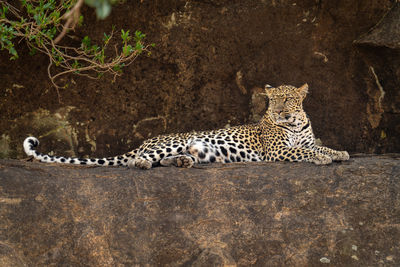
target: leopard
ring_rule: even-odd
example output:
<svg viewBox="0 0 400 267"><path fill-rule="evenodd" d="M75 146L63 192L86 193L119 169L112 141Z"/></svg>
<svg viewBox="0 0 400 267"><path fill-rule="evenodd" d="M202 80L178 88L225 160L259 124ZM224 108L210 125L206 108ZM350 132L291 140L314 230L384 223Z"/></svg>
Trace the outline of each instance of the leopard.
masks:
<svg viewBox="0 0 400 267"><path fill-rule="evenodd" d="M308 162L320 165L330 164L334 161L345 161L350 159L348 151L339 151L317 144L311 125L310 119L303 109L303 102L308 92L309 87L307 83L299 87L288 85L282 85L275 87L265 84L265 94L268 100L268 107L258 123L248 124L206 131L195 131L183 133L166 134L157 136L144 141L139 147L129 152L114 157L100 158L84 158L55 156L39 153L35 148L40 144L37 138L30 136L25 139L23 145L25 153L32 158L42 162L87 165L112 166L125 166L129 168L150 169L157 166L173 166L185 168L192 168L194 164L248 162L277 162L281 161L296 162Z"/></svg>

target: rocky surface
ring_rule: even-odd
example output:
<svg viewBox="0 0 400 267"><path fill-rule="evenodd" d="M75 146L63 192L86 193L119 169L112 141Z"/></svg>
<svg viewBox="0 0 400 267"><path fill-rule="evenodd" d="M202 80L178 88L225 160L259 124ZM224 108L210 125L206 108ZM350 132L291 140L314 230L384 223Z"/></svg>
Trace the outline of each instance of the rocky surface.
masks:
<svg viewBox="0 0 400 267"><path fill-rule="evenodd" d="M320 166L304 163L249 163L202 165L192 169L158 168L146 171L121 168L81 167L35 163L13 160L0 160L0 266L136 266L252 266L398 266L400 262L400 155L354 156L349 162Z"/></svg>
<svg viewBox="0 0 400 267"><path fill-rule="evenodd" d="M205 0L193 1L187 0L149 1L135 0L114 6L110 17L103 21L96 20L93 9L83 9L84 25L62 41L64 45L79 45L79 41L87 34L95 42L115 25L117 29L140 30L146 34L148 42L156 44L151 56L140 56L135 63L124 69L124 74L114 83L107 77L98 81L76 76L65 76L57 82L68 86L60 91L62 103L58 102L58 97L47 76L48 59L42 55L29 56L25 44L16 44L21 57L16 61L9 61L7 51L0 51L0 158L24 158L21 144L28 135L36 135L41 141L43 151L80 156L110 156L123 153L138 146L144 139L162 133L211 129L251 122L262 116L264 100L258 98L261 88L267 83L272 85L289 84L300 86L307 82L310 86L310 93L305 102L305 109L311 117L316 135L328 147L353 152L384 153L400 151L400 60L398 43L400 10L398 1L388 0L321 1L317 0Z"/></svg>

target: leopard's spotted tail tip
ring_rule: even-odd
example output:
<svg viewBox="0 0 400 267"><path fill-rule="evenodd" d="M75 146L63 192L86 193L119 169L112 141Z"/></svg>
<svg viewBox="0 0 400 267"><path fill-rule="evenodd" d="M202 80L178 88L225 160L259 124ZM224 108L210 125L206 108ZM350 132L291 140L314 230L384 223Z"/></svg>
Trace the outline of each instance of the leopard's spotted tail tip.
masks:
<svg viewBox="0 0 400 267"><path fill-rule="evenodd" d="M39 140L36 138L31 136L29 137L28 137L24 140L23 145L25 153L29 156L34 156L35 152L35 148L39 145Z"/></svg>

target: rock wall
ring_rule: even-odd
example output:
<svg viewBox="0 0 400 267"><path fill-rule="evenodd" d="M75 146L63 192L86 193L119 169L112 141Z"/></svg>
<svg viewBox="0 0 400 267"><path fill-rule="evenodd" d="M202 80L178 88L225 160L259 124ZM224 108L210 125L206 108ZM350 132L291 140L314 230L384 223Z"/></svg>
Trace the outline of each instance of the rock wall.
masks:
<svg viewBox="0 0 400 267"><path fill-rule="evenodd" d="M240 266L400 266L400 231L399 227L400 209L400 156L356 157L345 163L320 166L304 163L247 163L202 165L191 169L167 168L156 168L146 171L136 169L95 167L76 167L25 162L14 160L0 160L0 266L8 266Z"/></svg>
<svg viewBox="0 0 400 267"><path fill-rule="evenodd" d="M384 153L400 151L400 82L400 57L397 43L399 3L387 0L329 1L302 0L180 1L142 1L136 0L113 8L112 15L104 21L97 21L91 8L84 8L85 22L83 27L70 35L75 38L63 40L74 44L88 34L94 40L99 39L114 25L118 28L140 30L147 34L148 42L157 44L151 56L142 56L133 64L124 70L124 75L114 83L107 79L95 81L75 76L66 76L60 82L69 86L60 91L62 103L58 101L57 93L47 78L48 59L41 55L29 56L22 43L17 47L22 54L19 60L10 62L5 51L0 52L1 83L0 88L0 137L1 157L10 158L24 157L21 145L24 138L30 134L41 138L43 151L51 151L61 154L84 156L107 156L122 153L137 146L146 138L162 133L208 129L257 121L265 106L258 94L266 83L273 85L288 84L299 86L307 82L310 86L310 93L305 102L305 108L312 120L315 133L327 146L352 152Z"/></svg>

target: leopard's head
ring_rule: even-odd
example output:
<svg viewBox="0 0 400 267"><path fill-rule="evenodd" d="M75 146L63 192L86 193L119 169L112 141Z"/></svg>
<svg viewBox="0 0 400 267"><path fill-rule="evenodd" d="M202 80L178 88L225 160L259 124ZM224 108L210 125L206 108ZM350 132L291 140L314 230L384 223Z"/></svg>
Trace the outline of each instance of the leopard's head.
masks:
<svg viewBox="0 0 400 267"><path fill-rule="evenodd" d="M302 103L308 91L308 85L304 83L304 85L298 88L294 86L288 85L282 85L278 87L273 87L269 85L266 85L265 88L266 93L269 99L269 104L267 112L275 124L294 127L298 127L302 125L307 122L307 116L303 109Z"/></svg>

